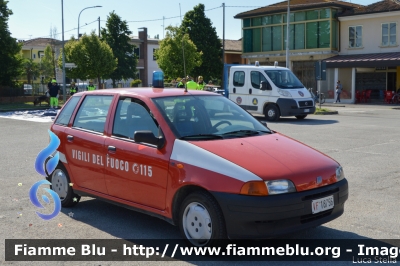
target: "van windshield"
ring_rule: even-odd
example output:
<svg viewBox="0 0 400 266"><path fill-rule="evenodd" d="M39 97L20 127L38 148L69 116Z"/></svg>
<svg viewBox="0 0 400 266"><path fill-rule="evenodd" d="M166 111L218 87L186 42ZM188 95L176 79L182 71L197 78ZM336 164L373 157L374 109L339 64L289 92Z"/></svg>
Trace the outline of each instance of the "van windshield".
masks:
<svg viewBox="0 0 400 266"><path fill-rule="evenodd" d="M271 81L279 88L283 89L304 88L304 86L300 81L290 70L284 69L275 69L273 70L265 70L265 72Z"/></svg>

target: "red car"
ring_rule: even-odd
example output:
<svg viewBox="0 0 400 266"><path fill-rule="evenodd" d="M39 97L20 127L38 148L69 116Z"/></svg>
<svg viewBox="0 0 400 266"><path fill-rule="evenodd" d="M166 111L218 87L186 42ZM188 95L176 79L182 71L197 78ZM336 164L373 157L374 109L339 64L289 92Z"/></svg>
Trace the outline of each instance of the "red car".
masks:
<svg viewBox="0 0 400 266"><path fill-rule="evenodd" d="M101 199L161 218L180 227L183 237L196 246L210 245L215 239L256 238L266 238L320 225L338 217L344 212L344 204L348 197L348 184L340 164L329 157L295 140L271 130L233 102L222 96L211 92L177 89L145 88L90 91L74 94L61 110L51 128L61 141L59 148L60 160L56 169L48 178L61 200L63 207L71 207L78 203L81 196L89 196Z"/></svg>

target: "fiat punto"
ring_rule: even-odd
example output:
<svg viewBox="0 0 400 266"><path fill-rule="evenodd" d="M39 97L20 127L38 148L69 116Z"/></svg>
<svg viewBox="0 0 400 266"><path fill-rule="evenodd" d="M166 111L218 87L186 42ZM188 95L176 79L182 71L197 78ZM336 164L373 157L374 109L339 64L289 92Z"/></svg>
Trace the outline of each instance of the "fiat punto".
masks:
<svg viewBox="0 0 400 266"><path fill-rule="evenodd" d="M348 184L340 164L328 156L293 139L270 129L229 99L215 93L203 91L186 91L182 89L145 88L101 90L74 94L60 111L50 130L60 138L58 167L47 177L58 194L64 207L71 207L77 204L83 195L101 199L161 218L179 227L183 237L196 246L210 245L217 239L268 238L320 225L338 217L344 212L344 204L348 197Z"/></svg>

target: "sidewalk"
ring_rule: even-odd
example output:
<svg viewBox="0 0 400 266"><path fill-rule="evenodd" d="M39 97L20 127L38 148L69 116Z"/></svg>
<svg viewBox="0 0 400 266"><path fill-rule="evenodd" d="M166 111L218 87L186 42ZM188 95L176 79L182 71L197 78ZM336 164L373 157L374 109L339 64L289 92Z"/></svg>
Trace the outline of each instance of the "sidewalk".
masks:
<svg viewBox="0 0 400 266"><path fill-rule="evenodd" d="M381 102L377 102L375 103L359 103L355 104L349 103L325 103L321 105L322 108L326 107L327 108L335 107L336 108L366 108L371 107L369 108L389 109L400 109L400 104L389 104ZM319 105L317 102L316 107L319 107Z"/></svg>

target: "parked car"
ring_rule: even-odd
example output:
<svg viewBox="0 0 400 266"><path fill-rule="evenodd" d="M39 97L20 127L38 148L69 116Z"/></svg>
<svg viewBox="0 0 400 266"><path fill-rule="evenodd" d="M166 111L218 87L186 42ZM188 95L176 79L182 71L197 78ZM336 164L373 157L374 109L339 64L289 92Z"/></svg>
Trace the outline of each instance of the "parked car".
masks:
<svg viewBox="0 0 400 266"><path fill-rule="evenodd" d="M81 92L73 95L60 111L51 127L51 131L60 139L58 150L60 160L57 167L48 177L53 189L59 196L63 207L71 207L77 204L82 195L101 199L160 218L179 227L183 237L195 246L213 245L214 240L228 238L267 238L321 225L342 215L344 211L344 204L348 197L348 185L341 165L326 155L270 129L236 104L225 97L212 92L169 88L137 88L133 89L111 89Z"/></svg>
<svg viewBox="0 0 400 266"><path fill-rule="evenodd" d="M24 84L24 94L27 95L32 95L32 91L33 91L32 85L28 84Z"/></svg>

